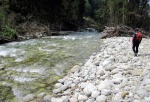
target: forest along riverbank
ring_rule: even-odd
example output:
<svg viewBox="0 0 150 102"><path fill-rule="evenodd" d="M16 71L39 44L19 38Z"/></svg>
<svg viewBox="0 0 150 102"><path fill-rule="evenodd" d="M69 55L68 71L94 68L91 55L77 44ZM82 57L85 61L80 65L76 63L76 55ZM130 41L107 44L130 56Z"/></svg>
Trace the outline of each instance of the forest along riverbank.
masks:
<svg viewBox="0 0 150 102"><path fill-rule="evenodd" d="M47 94L51 94L54 84L59 78L63 76L76 64L81 63L85 63L88 57L94 52L95 52L99 51L100 45L99 36L100 36L99 32L93 31L94 32L85 31L83 32L73 32L68 35L62 36L57 36L47 37L36 39L32 39L24 41L8 43L0 46L0 90L1 94L0 97L0 101L5 102L11 100L12 100L14 96L17 101L14 102L21 102L20 99L21 99L28 94L32 93L37 95L38 94L42 92L44 92Z"/></svg>
<svg viewBox="0 0 150 102"><path fill-rule="evenodd" d="M134 57L134 55L131 49L131 38L129 37L115 37L111 38L103 39L103 43L101 51L97 54L95 55L91 55L88 61L82 66L77 65L73 67L71 71L68 74L68 75L63 78L58 80L58 81L55 85L55 89L53 90L54 96L50 96L42 95L41 101L42 100L46 100L49 102L78 102L82 101L91 102L119 102L123 101L138 102L149 102L150 100L150 65L149 61L150 59L150 55L148 52L149 48L150 50L150 44L149 46L150 40L148 39L143 39L139 49L139 55L138 57ZM24 100L31 100L35 99L36 100L32 95L27 95L29 96L24 97Z"/></svg>

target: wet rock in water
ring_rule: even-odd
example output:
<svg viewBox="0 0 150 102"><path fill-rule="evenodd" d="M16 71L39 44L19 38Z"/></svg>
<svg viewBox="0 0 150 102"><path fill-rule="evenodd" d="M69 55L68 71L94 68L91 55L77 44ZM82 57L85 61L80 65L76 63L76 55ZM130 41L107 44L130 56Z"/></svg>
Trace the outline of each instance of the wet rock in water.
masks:
<svg viewBox="0 0 150 102"><path fill-rule="evenodd" d="M43 92L37 95L37 100L40 101L41 101L46 94L47 93Z"/></svg>
<svg viewBox="0 0 150 102"><path fill-rule="evenodd" d="M81 68L79 65L75 65L70 71L70 73L78 72Z"/></svg>
<svg viewBox="0 0 150 102"><path fill-rule="evenodd" d="M34 100L36 96L33 94L30 94L26 95L23 99L24 102L28 102Z"/></svg>

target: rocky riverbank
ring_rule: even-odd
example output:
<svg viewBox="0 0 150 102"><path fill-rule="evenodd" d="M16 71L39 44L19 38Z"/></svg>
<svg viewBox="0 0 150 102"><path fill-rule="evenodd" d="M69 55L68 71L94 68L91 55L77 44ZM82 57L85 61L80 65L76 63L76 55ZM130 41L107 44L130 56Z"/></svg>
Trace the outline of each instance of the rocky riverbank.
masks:
<svg viewBox="0 0 150 102"><path fill-rule="evenodd" d="M113 37L111 38L103 39L103 43L101 47L101 51L99 53L91 55L88 61L83 65L76 65L72 68L68 74L68 75L63 78L58 80L59 81L55 84L55 88L53 91L54 96L48 95L47 96L44 92L38 95L29 94L22 99L26 102L150 102L150 65L149 61L150 57L150 53L148 52L150 48L150 44L149 46L150 40L148 39L143 39L139 49L139 55L138 57L134 57L131 47L131 38L129 37Z"/></svg>

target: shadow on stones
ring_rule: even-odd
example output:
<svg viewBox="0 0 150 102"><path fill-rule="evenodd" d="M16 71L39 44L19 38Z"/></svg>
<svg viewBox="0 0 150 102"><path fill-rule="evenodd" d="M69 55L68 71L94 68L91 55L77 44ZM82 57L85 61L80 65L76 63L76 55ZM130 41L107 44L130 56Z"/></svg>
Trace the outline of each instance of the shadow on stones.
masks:
<svg viewBox="0 0 150 102"><path fill-rule="evenodd" d="M150 56L150 53L146 54L140 54L137 56Z"/></svg>

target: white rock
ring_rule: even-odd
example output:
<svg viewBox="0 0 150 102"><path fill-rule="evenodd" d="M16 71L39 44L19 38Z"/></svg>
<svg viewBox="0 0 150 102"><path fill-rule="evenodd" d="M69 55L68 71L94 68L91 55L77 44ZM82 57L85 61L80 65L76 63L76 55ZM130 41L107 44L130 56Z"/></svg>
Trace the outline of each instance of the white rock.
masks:
<svg viewBox="0 0 150 102"><path fill-rule="evenodd" d="M95 99L93 97L92 99L88 98L89 99L85 102L95 102Z"/></svg>
<svg viewBox="0 0 150 102"><path fill-rule="evenodd" d="M88 79L93 80L91 79L95 79L95 73L94 73L90 74L90 75Z"/></svg>
<svg viewBox="0 0 150 102"><path fill-rule="evenodd" d="M111 60L105 60L102 64L103 67L105 67L110 64L111 64Z"/></svg>
<svg viewBox="0 0 150 102"><path fill-rule="evenodd" d="M60 93L62 91L59 89L54 89L53 92L55 94Z"/></svg>
<svg viewBox="0 0 150 102"><path fill-rule="evenodd" d="M127 78L123 78L122 83L127 83L128 81L128 79Z"/></svg>
<svg viewBox="0 0 150 102"><path fill-rule="evenodd" d="M72 102L78 102L78 99L75 97L71 97L69 101Z"/></svg>
<svg viewBox="0 0 150 102"><path fill-rule="evenodd" d="M67 95L71 94L71 93L70 89L67 90L62 92Z"/></svg>
<svg viewBox="0 0 150 102"><path fill-rule="evenodd" d="M150 92L150 85L146 85L145 88L146 91Z"/></svg>
<svg viewBox="0 0 150 102"><path fill-rule="evenodd" d="M110 80L115 84L120 84L121 82L121 80L117 78L115 79Z"/></svg>
<svg viewBox="0 0 150 102"><path fill-rule="evenodd" d="M78 78L77 76L73 81L73 83L78 83L80 80L79 76Z"/></svg>
<svg viewBox="0 0 150 102"><path fill-rule="evenodd" d="M122 73L118 71L118 73L113 76L113 79L123 79Z"/></svg>
<svg viewBox="0 0 150 102"><path fill-rule="evenodd" d="M63 85L60 83L56 83L55 86L55 88L59 88Z"/></svg>
<svg viewBox="0 0 150 102"><path fill-rule="evenodd" d="M87 82L83 82L80 84L78 85L82 88L84 88L90 83Z"/></svg>
<svg viewBox="0 0 150 102"><path fill-rule="evenodd" d="M100 61L99 63L99 61L95 61L93 64L96 66L99 66Z"/></svg>
<svg viewBox="0 0 150 102"><path fill-rule="evenodd" d="M105 95L101 95L96 98L96 102L105 102L107 98Z"/></svg>
<svg viewBox="0 0 150 102"><path fill-rule="evenodd" d="M66 84L61 87L60 88L61 91L63 91L67 89L70 85L68 84Z"/></svg>
<svg viewBox="0 0 150 102"><path fill-rule="evenodd" d="M76 84L71 84L70 87L72 88L76 86Z"/></svg>
<svg viewBox="0 0 150 102"><path fill-rule="evenodd" d="M96 86L95 86L91 83L90 83L84 88L83 92L87 95L91 95L92 92L97 89Z"/></svg>
<svg viewBox="0 0 150 102"><path fill-rule="evenodd" d="M58 82L63 83L65 82L65 79L59 79Z"/></svg>
<svg viewBox="0 0 150 102"><path fill-rule="evenodd" d="M109 64L109 66L108 64L105 68L106 71L111 71L117 67L114 65Z"/></svg>
<svg viewBox="0 0 150 102"><path fill-rule="evenodd" d="M121 68L125 70L129 70L131 67L131 65L129 64L127 65L121 65Z"/></svg>
<svg viewBox="0 0 150 102"><path fill-rule="evenodd" d="M106 89L110 89L111 87L110 83L112 82L106 80L105 81L101 81L99 85L98 86L98 90Z"/></svg>
<svg viewBox="0 0 150 102"><path fill-rule="evenodd" d="M113 100L116 101L118 101L122 99L121 94L122 93L118 93L114 96Z"/></svg>
<svg viewBox="0 0 150 102"><path fill-rule="evenodd" d="M140 97L144 97L148 96L148 92L144 89L139 89L137 92L137 93Z"/></svg>
<svg viewBox="0 0 150 102"><path fill-rule="evenodd" d="M80 71L81 67L79 65L75 65L70 71L72 73Z"/></svg>
<svg viewBox="0 0 150 102"><path fill-rule="evenodd" d="M142 75L146 75L149 74L149 70L148 69L144 69L142 73Z"/></svg>
<svg viewBox="0 0 150 102"><path fill-rule="evenodd" d="M105 58L109 58L110 56L110 55L106 53L102 56Z"/></svg>
<svg viewBox="0 0 150 102"><path fill-rule="evenodd" d="M113 75L117 73L120 72L120 69L113 69L111 72L112 76Z"/></svg>
<svg viewBox="0 0 150 102"><path fill-rule="evenodd" d="M36 95L30 94L27 95L22 99L26 102L34 100L35 96Z"/></svg>
<svg viewBox="0 0 150 102"><path fill-rule="evenodd" d="M51 102L51 100L52 96L50 95L46 95L45 97L44 95L43 101L45 101L48 102L46 101Z"/></svg>
<svg viewBox="0 0 150 102"><path fill-rule="evenodd" d="M135 100L132 102L142 102L139 100Z"/></svg>
<svg viewBox="0 0 150 102"><path fill-rule="evenodd" d="M96 74L101 76L105 75L104 70L102 69L97 69L97 70Z"/></svg>
<svg viewBox="0 0 150 102"><path fill-rule="evenodd" d="M146 102L150 102L150 96L148 97L144 97L144 99Z"/></svg>
<svg viewBox="0 0 150 102"><path fill-rule="evenodd" d="M101 95L103 95L107 96L111 94L111 91L107 89L102 89L101 91Z"/></svg>
<svg viewBox="0 0 150 102"><path fill-rule="evenodd" d="M63 100L63 102L69 102L69 97L67 96L63 96L61 97Z"/></svg>
<svg viewBox="0 0 150 102"><path fill-rule="evenodd" d="M134 99L141 99L140 96L139 97L136 93L134 96Z"/></svg>
<svg viewBox="0 0 150 102"><path fill-rule="evenodd" d="M79 101L85 101L89 98L87 96L83 95L79 95L78 98Z"/></svg>
<svg viewBox="0 0 150 102"><path fill-rule="evenodd" d="M51 102L63 102L63 99L59 98L53 98L55 97L51 98Z"/></svg>
<svg viewBox="0 0 150 102"><path fill-rule="evenodd" d="M119 61L119 62L123 63L127 63L129 59L128 58L127 56L122 56Z"/></svg>
<svg viewBox="0 0 150 102"><path fill-rule="evenodd" d="M66 81L68 82L64 83L65 86L65 84L69 86L70 85L72 84L72 78L71 81Z"/></svg>
<svg viewBox="0 0 150 102"><path fill-rule="evenodd" d="M150 85L150 79L145 79L142 83L145 85Z"/></svg>
<svg viewBox="0 0 150 102"><path fill-rule="evenodd" d="M89 66L93 63L91 63L91 59L89 59L85 64L84 66Z"/></svg>
<svg viewBox="0 0 150 102"><path fill-rule="evenodd" d="M94 98L96 98L100 95L100 91L96 90L94 91L93 91L91 96Z"/></svg>
<svg viewBox="0 0 150 102"><path fill-rule="evenodd" d="M77 92L75 92L73 96L69 99L69 102L78 102L78 96L81 95Z"/></svg>

